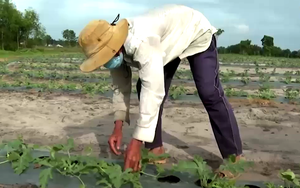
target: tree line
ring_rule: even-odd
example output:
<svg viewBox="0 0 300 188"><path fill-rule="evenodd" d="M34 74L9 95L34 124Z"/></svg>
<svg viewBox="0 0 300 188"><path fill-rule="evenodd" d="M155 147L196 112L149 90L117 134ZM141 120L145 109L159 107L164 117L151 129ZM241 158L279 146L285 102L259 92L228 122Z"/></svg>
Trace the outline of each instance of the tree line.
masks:
<svg viewBox="0 0 300 188"><path fill-rule="evenodd" d="M30 8L25 10L24 12L20 12L12 2L11 0L0 0L0 50L10 50L14 51L23 48L30 48L38 46L45 46L50 44L55 45L59 44L63 46L74 46L77 44L77 40L76 33L72 30L67 29L62 32L62 36L65 40L54 40L51 36L47 34L44 26L40 23L39 16L36 11Z"/></svg>
<svg viewBox="0 0 300 188"><path fill-rule="evenodd" d="M24 12L20 12L12 2L11 0L0 0L0 49L5 50L11 50L13 51L18 50L21 48L31 48L39 46L55 46L59 45L67 47L72 47L78 45L78 38L74 30L66 29L62 32L62 38L64 39L55 40L47 33L45 28L40 21L39 16L36 11L30 8L25 10ZM251 40L242 40L240 43L226 47L219 47L218 50L220 54L229 53L238 54L257 55L281 57L296 58L300 58L300 50L296 51L292 51L288 49L282 49L274 45L274 38L270 36L264 35L260 42L262 42L261 46L251 44ZM225 31L222 29L218 29L217 35L220 36Z"/></svg>
<svg viewBox="0 0 300 188"><path fill-rule="evenodd" d="M220 54L231 53L235 54L254 55L270 56L277 57L298 58L300 58L300 50L296 51L296 50L292 51L289 49L282 49L279 47L274 45L274 39L272 36L264 35L261 40L261 46L255 45L256 44L251 44L252 40L244 40L240 41L240 43L228 46L229 47L218 47L218 51ZM224 31L225 30L219 29L218 30L217 35L220 36Z"/></svg>

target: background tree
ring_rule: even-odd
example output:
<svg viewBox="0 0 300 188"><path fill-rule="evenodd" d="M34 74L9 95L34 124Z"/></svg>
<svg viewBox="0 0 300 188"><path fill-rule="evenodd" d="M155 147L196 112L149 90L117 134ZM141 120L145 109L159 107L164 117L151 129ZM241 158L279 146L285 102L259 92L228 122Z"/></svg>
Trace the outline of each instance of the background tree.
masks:
<svg viewBox="0 0 300 188"><path fill-rule="evenodd" d="M219 28L217 32L216 33L217 36L220 36L223 32L224 34L224 30Z"/></svg>
<svg viewBox="0 0 300 188"><path fill-rule="evenodd" d="M69 29L63 30L62 35L63 39L54 40L46 31L45 27L42 24L39 19L39 16L36 11L30 8L25 10L24 12L20 12L12 2L11 0L0 0L0 50L17 50L23 48L34 48L43 46L48 46L49 44L56 45L58 44L64 46L76 46L78 39L74 30ZM218 49L219 53L228 53L250 55L261 55L279 57L296 58L300 58L300 50L281 49L281 48L275 45L274 38L268 35L263 35L261 41L261 45L251 44L253 42L249 39L241 41L237 44L230 45L226 47L219 46ZM223 34L224 30L219 28L216 34L216 38L217 37Z"/></svg>
<svg viewBox="0 0 300 188"><path fill-rule="evenodd" d="M251 49L251 40L244 40L240 41L240 43L239 48L241 49L239 49L240 53L245 54L249 54Z"/></svg>
<svg viewBox="0 0 300 188"><path fill-rule="evenodd" d="M52 46L54 41L50 35L46 35L45 38L47 47L49 44L52 44Z"/></svg>
<svg viewBox="0 0 300 188"><path fill-rule="evenodd" d="M261 40L263 48L263 55L270 56L272 55L272 49L274 46L274 38L270 36L264 35L262 39Z"/></svg>
<svg viewBox="0 0 300 188"><path fill-rule="evenodd" d="M2 50L15 50L19 49L21 43L25 47L33 47L35 46L44 45L45 41L46 31L45 29L39 21L39 17L37 13L32 9L28 9L23 13L17 10L15 6L11 0L0 0L0 42Z"/></svg>
<svg viewBox="0 0 300 188"><path fill-rule="evenodd" d="M69 46L69 47L77 45L76 44L77 40L76 33L72 30L67 29L62 32L63 37L65 40L65 41Z"/></svg>

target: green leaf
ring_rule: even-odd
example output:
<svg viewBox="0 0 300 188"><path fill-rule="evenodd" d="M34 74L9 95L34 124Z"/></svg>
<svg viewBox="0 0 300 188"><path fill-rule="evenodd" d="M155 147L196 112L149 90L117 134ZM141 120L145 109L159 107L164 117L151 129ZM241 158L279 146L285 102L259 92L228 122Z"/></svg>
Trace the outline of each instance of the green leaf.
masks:
<svg viewBox="0 0 300 188"><path fill-rule="evenodd" d="M182 172L186 172L190 173L194 175L197 175L198 173L198 168L197 164L193 161L179 161L178 164L173 165L173 170L175 171Z"/></svg>
<svg viewBox="0 0 300 188"><path fill-rule="evenodd" d="M31 162L33 161L33 157L31 155L30 150L25 150L18 160L13 162L12 163L14 169L16 174L20 175L22 173L29 167L30 163Z"/></svg>
<svg viewBox="0 0 300 188"><path fill-rule="evenodd" d="M236 160L236 156L234 155L230 155L228 159L230 161L228 162L234 163Z"/></svg>
<svg viewBox="0 0 300 188"><path fill-rule="evenodd" d="M10 152L8 155L7 159L10 161L14 161L19 159L20 157L20 155L18 153L14 152Z"/></svg>
<svg viewBox="0 0 300 188"><path fill-rule="evenodd" d="M294 173L294 172L289 169L287 171L283 172L280 173L282 178L284 179L292 182L295 178L296 176Z"/></svg>
<svg viewBox="0 0 300 188"><path fill-rule="evenodd" d="M44 166L53 167L53 166L48 160L50 159L38 159L36 162L40 165Z"/></svg>
<svg viewBox="0 0 300 188"><path fill-rule="evenodd" d="M230 159L224 160L224 164L219 167L220 171L221 170L229 171L235 175L237 174L245 171L245 169L250 167L253 166L254 163L251 161L240 160L236 161L235 157L228 158Z"/></svg>
<svg viewBox="0 0 300 188"><path fill-rule="evenodd" d="M96 185L106 185L107 188L112 188L112 185L107 181L109 180L104 179L100 179L102 180L97 181Z"/></svg>
<svg viewBox="0 0 300 188"><path fill-rule="evenodd" d="M70 137L67 141L67 145L65 147L64 145L64 150L67 151L68 151L74 148L75 144L74 145L74 140L71 138Z"/></svg>
<svg viewBox="0 0 300 188"><path fill-rule="evenodd" d="M23 144L23 140L19 139L17 139L12 141L8 143L7 144L7 145L14 149L20 149L21 145Z"/></svg>
<svg viewBox="0 0 300 188"><path fill-rule="evenodd" d="M91 155L92 151L93 151L91 146L89 146L85 148L84 151L87 156Z"/></svg>
<svg viewBox="0 0 300 188"><path fill-rule="evenodd" d="M159 174L166 172L165 171L165 170L161 164L156 164L156 169Z"/></svg>
<svg viewBox="0 0 300 188"><path fill-rule="evenodd" d="M28 146L29 148L38 149L40 148L40 146L35 144L29 144Z"/></svg>
<svg viewBox="0 0 300 188"><path fill-rule="evenodd" d="M45 169L40 172L39 179L40 184L41 188L46 188L48 184L48 181L51 179L53 179L52 170L52 168L48 168L46 169Z"/></svg>
<svg viewBox="0 0 300 188"><path fill-rule="evenodd" d="M56 155L56 153L62 150L63 150L64 146L61 144L57 144L53 146L50 150L50 154L53 159L55 159Z"/></svg>
<svg viewBox="0 0 300 188"><path fill-rule="evenodd" d="M300 185L299 178L298 180L296 177L293 181L293 182L298 188Z"/></svg>

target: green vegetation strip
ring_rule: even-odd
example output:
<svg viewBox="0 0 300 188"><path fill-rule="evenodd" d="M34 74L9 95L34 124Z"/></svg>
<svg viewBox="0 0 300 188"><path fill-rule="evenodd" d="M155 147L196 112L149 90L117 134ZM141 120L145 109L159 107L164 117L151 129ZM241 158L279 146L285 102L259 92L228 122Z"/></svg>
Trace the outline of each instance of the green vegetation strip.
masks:
<svg viewBox="0 0 300 188"><path fill-rule="evenodd" d="M50 81L46 83L35 83L27 79L28 80L17 80L12 83L4 81L0 79L0 87L5 89L6 88L13 88L17 89L21 87L28 90L29 89L39 89L42 91L54 91L58 90L67 91L79 91L83 93L84 94L95 94L102 93L102 94L111 89L107 82L93 83L71 83L69 84L56 82L54 81Z"/></svg>
<svg viewBox="0 0 300 188"><path fill-rule="evenodd" d="M266 64L266 66L271 67L300 67L300 59L298 58L290 58L274 57L254 56L243 55L229 54L220 54L219 57L220 62L229 64Z"/></svg>
<svg viewBox="0 0 300 188"><path fill-rule="evenodd" d="M21 136L18 139L0 144L0 151L5 151L5 155L0 157L0 166L6 163L10 163L15 173L19 175L25 173L28 168L34 165L35 169L40 168L42 169L39 175L39 183L41 188L47 188L50 181L53 181L54 173L59 173L61 176L78 178L79 188L87 188L87 182L83 181L82 177L86 175L92 175L97 181L96 185L112 188L120 188L126 185L130 185L135 188L142 188L141 176L153 178L153 181L157 181L161 178L171 175L175 172L183 173L187 172L198 179L199 183L202 188L219 188L223 187L232 188L241 188L245 186L237 186L236 181L227 179L216 174L206 163L201 157L195 156L193 160L184 160L172 165L172 169L165 169L162 165L156 164L156 170L150 174L146 169L150 161L171 157L167 154L156 156L144 148L141 153L141 170L138 172L134 172L130 169L123 171L121 165L103 160L93 156L91 147L86 147L82 155L75 155L71 154L75 147L74 141L71 137L67 140L67 144L58 144L51 146L42 146L25 143ZM235 156L230 156L219 168L220 170L229 171L236 175L237 174L243 172L248 168L252 166L254 162L249 162L242 160L236 161ZM284 185L300 187L297 177L291 170L281 171L280 175L283 180ZM32 156L33 150L41 149L47 151L50 156L36 157ZM264 184L269 188L281 188L281 185L277 185L268 182Z"/></svg>
<svg viewBox="0 0 300 188"><path fill-rule="evenodd" d="M22 64L18 67L22 69L14 71L10 71L4 66L0 66L0 74L9 74L14 75L19 74L23 74L26 76L34 78L59 78L63 79L68 78L66 79L79 78L94 78L103 79L111 77L108 71L103 71L91 73L68 73L70 72L63 73L59 73L55 71L68 71L79 70L79 67L76 65L63 65L57 64L53 65L49 64L49 65L40 64L30 65ZM222 82L225 83L231 81L236 77L241 77L241 83L248 84L251 80L251 76L259 76L259 82L263 82L270 81L270 78L276 74L276 67L272 72L267 72L262 69L255 69L256 73L251 75L249 73L250 68L245 70L241 73L237 73L233 70L220 71L220 77ZM300 71L299 70L295 71L286 71L284 74L285 78L281 79L281 81L287 84L292 83L300 83ZM175 78L177 79L194 80L190 70L178 70L175 75ZM137 73L133 73L135 79L138 79ZM31 69L41 69L39 70L33 70ZM46 70L53 70L47 72Z"/></svg>
<svg viewBox="0 0 300 188"><path fill-rule="evenodd" d="M99 94L103 94L106 92L111 90L111 86L107 81L103 81L95 83L64 83L59 81L55 81L51 80L46 82L35 82L27 78L23 79L10 81L6 81L0 78L0 88L5 89L14 89L16 90L23 89L27 90L32 89L38 89L43 92L44 91L62 91L69 92L74 91L85 94L92 94L90 95ZM258 98L268 100L276 98L275 92L273 91L268 83L265 83L260 85L259 89L254 94L250 94L242 90L237 90L229 86L224 89L226 97L237 97ZM175 100L182 96L187 95L188 91L184 86L180 85L173 85L170 89L169 94L170 98ZM285 97L290 100L299 99L299 89L289 88L284 89ZM137 93L135 88L133 85L132 92ZM194 95L197 95L197 92L195 90Z"/></svg>

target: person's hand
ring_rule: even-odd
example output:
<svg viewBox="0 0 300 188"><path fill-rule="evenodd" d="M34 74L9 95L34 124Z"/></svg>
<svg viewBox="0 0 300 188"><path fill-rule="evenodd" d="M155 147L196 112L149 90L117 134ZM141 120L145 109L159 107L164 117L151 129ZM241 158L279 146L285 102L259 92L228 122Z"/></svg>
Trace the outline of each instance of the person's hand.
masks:
<svg viewBox="0 0 300 188"><path fill-rule="evenodd" d="M126 151L124 161L125 162L124 169L125 170L129 168L130 168L135 172L140 170L141 151L142 141L136 140L137 139L132 139Z"/></svg>
<svg viewBox="0 0 300 188"><path fill-rule="evenodd" d="M122 154L120 150L121 145L122 141L122 128L123 122L121 121L116 121L115 123L115 127L113 132L111 136L110 137L108 142L111 150L115 155L120 155Z"/></svg>

